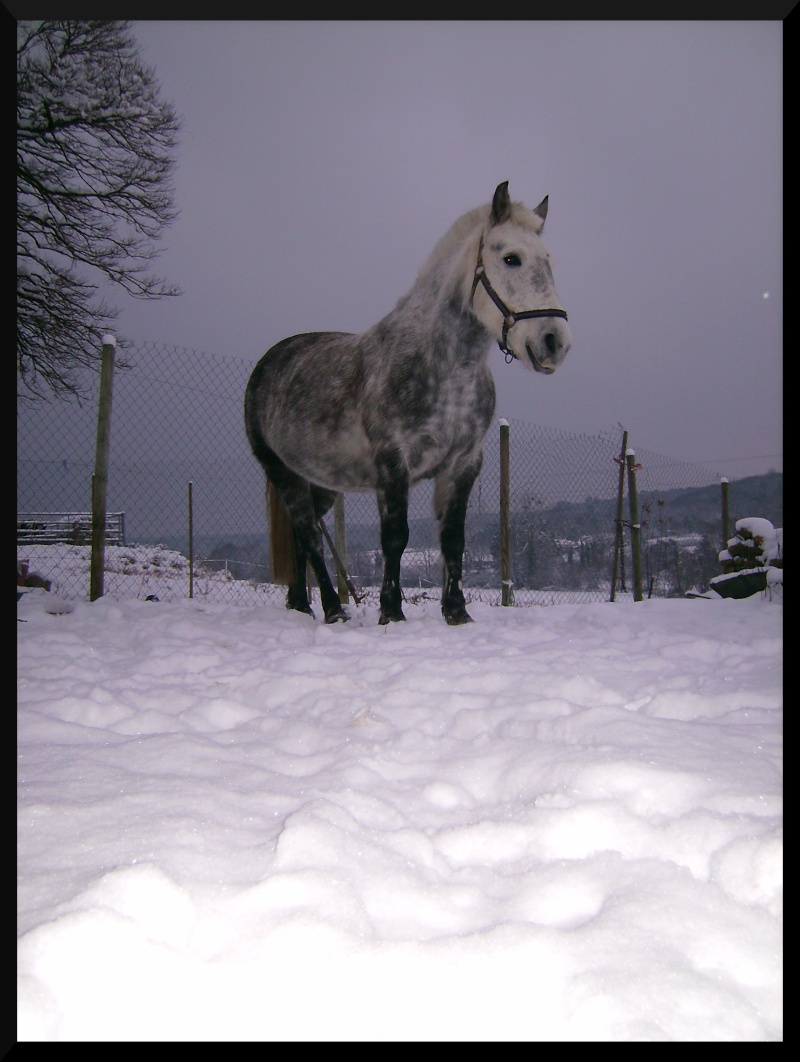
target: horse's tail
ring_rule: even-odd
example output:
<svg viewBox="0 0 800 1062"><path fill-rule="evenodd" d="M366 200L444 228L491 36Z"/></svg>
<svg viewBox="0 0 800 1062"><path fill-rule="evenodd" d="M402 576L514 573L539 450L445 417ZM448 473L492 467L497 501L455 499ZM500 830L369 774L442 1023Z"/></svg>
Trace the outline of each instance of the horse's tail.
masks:
<svg viewBox="0 0 800 1062"><path fill-rule="evenodd" d="M295 541L292 523L287 511L272 483L268 481L268 505L270 532L270 546L273 581L287 586L292 583L295 573Z"/></svg>

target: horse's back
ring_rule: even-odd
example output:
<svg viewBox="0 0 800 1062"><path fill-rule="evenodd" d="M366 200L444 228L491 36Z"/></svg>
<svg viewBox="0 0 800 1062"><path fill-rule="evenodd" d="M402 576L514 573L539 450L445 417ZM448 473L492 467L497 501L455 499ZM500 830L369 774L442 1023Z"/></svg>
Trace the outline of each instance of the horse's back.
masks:
<svg viewBox="0 0 800 1062"><path fill-rule="evenodd" d="M312 332L295 335L279 341L263 355L252 371L247 387L247 399L263 401L278 397L291 383L294 377L316 371L324 371L333 356L335 370L338 374L346 364L342 355L348 353L356 336L349 333L337 332Z"/></svg>
<svg viewBox="0 0 800 1062"><path fill-rule="evenodd" d="M356 337L349 333L333 332L316 332L296 335L280 341L265 353L254 368L247 385L245 403L249 431L251 424L285 411L292 418L302 419L319 415L326 405L326 394L332 398L352 391L354 378L357 374L352 342Z"/></svg>

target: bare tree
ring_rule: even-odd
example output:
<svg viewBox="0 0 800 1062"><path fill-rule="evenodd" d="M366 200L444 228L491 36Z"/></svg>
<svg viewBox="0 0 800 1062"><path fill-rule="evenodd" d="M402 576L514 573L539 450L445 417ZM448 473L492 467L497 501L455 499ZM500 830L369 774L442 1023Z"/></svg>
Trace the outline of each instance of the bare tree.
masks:
<svg viewBox="0 0 800 1062"><path fill-rule="evenodd" d="M181 294L178 288L149 273L149 264L159 253L154 244L174 218L172 174L179 122L171 105L161 100L154 71L141 63L129 22L48 20L17 23L17 334L19 395L28 398L82 393L83 367L99 368L102 335L119 313L98 295L99 286L111 282L135 297L148 299Z"/></svg>

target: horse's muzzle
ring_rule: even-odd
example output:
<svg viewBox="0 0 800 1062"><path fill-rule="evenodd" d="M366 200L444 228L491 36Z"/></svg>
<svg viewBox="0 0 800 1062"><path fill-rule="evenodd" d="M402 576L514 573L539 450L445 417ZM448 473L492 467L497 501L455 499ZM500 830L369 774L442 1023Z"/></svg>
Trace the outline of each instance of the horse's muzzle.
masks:
<svg viewBox="0 0 800 1062"><path fill-rule="evenodd" d="M565 355L566 351L559 357L551 362L548 358L548 363L543 363L538 360L530 345L526 343L526 351L532 367L536 372L549 375L554 373L556 369Z"/></svg>

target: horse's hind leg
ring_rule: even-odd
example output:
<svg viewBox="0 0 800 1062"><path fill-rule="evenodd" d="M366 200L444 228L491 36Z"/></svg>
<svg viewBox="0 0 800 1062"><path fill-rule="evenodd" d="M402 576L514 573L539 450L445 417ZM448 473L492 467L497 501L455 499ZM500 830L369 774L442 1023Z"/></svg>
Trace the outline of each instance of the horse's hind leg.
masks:
<svg viewBox="0 0 800 1062"><path fill-rule="evenodd" d="M318 520L333 505L334 493L310 485L290 472L279 489L292 519L295 538L295 574L287 596L287 607L293 608L313 614L309 604L306 583L306 562L310 563L318 584L326 623L348 620L349 616L342 606L324 562L322 535Z"/></svg>
<svg viewBox="0 0 800 1062"><path fill-rule="evenodd" d="M298 579L297 572L305 573L307 560L305 551L295 533L292 518L272 481L268 479L269 516L270 538L273 578L276 582L288 585L286 607L314 616L313 611L310 606L305 578Z"/></svg>
<svg viewBox="0 0 800 1062"><path fill-rule="evenodd" d="M477 461L451 479L441 476L437 478L435 496L436 514L439 522L441 550L444 562L444 572L441 605L443 616L448 624L455 625L471 622L473 618L467 613L462 583L466 512L471 491L483 460L481 453Z"/></svg>
<svg viewBox="0 0 800 1062"><path fill-rule="evenodd" d="M314 616L309 602L306 581L306 563L310 563L318 584L326 623L349 619L332 584L324 562L322 535L318 522L319 517L333 504L335 494L312 485L288 468L271 449L262 444L256 453L270 481L277 492L291 520L295 540L294 571L289 583L286 603L289 608Z"/></svg>

